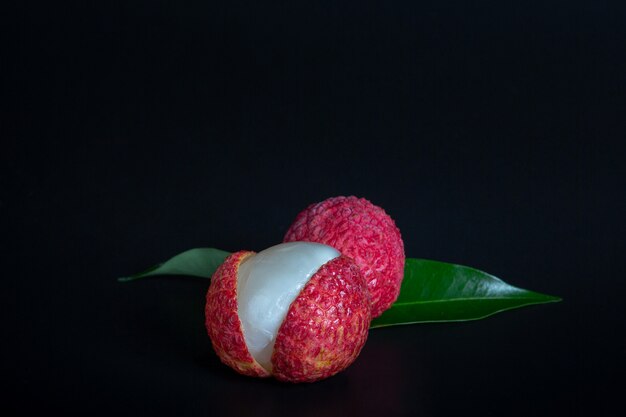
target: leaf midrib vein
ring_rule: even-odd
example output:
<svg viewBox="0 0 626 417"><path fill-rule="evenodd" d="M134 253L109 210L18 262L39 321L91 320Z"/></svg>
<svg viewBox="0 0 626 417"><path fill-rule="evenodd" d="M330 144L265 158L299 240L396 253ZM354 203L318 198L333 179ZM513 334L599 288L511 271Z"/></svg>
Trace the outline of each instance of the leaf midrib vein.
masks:
<svg viewBox="0 0 626 417"><path fill-rule="evenodd" d="M419 304L426 304L447 302L468 301L474 301L507 300L544 300L544 298L520 297L472 297L468 298L467 297L463 298L458 298L444 299L424 301L405 302L395 303L391 307L399 307L408 305ZM550 300L549 298L546 300Z"/></svg>

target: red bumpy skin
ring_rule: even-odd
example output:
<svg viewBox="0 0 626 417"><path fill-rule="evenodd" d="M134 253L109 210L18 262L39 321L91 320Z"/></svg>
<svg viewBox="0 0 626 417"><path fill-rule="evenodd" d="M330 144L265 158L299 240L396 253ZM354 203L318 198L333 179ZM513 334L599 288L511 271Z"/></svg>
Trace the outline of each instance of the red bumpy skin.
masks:
<svg viewBox="0 0 626 417"><path fill-rule="evenodd" d="M291 382L312 382L334 375L349 366L358 356L367 338L370 320L370 306L369 293L359 267L349 258L341 256L326 263L313 275L291 305L277 335L272 359L273 369L271 374L253 359L245 343L237 306L237 270L242 261L255 252L242 251L230 255L215 273L207 293L206 314L206 327L215 351L222 362L244 375L262 377L273 375L279 380Z"/></svg>
<svg viewBox="0 0 626 417"><path fill-rule="evenodd" d="M248 251L240 251L230 255L212 276L211 283L206 296L205 317L205 324L214 349L222 362L244 375L260 377L267 377L271 375L261 365L256 362L249 352L244 339L242 327L238 314L237 295L237 273L239 266L243 260L255 253Z"/></svg>
<svg viewBox="0 0 626 417"><path fill-rule="evenodd" d="M314 274L290 307L277 335L272 359L274 376L280 380L294 382L312 382L329 377L347 368L358 356L367 338L371 318L369 293L359 267L349 257L341 256L326 263Z"/></svg>
<svg viewBox="0 0 626 417"><path fill-rule="evenodd" d="M384 210L365 199L360 199L353 196L347 197L339 196L311 205L299 214L285 235L284 242L307 241L325 244L335 248L345 255L354 259L364 275L370 294L372 304L371 309L372 318L380 316L398 297L404 272L405 255L403 243L400 233L393 220L386 214Z"/></svg>

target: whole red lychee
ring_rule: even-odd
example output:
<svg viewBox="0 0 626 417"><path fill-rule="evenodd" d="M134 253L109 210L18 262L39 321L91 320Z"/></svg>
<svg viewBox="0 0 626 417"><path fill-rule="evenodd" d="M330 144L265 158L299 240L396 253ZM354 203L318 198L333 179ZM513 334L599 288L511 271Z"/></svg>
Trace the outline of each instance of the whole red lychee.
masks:
<svg viewBox="0 0 626 417"><path fill-rule="evenodd" d="M312 204L299 214L285 235L284 242L303 241L322 243L334 247L344 255L353 258L362 271L370 293L372 318L380 316L398 297L403 276L405 259L403 242L399 230L389 215L381 208L362 198L341 196L328 199L319 203Z"/></svg>
<svg viewBox="0 0 626 417"><path fill-rule="evenodd" d="M280 244L260 252L242 251L230 255L214 274L206 298L206 327L215 351L223 362L242 374L259 377L273 376L282 381L297 382L312 382L334 375L349 366L359 354L367 338L370 320L369 294L361 272L355 262L331 247L314 243L294 242Z"/></svg>

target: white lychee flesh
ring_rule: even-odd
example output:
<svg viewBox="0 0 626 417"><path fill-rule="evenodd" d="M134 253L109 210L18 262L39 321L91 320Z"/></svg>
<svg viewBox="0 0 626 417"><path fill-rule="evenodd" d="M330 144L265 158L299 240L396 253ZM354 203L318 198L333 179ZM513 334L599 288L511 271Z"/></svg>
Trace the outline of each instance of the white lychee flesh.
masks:
<svg viewBox="0 0 626 417"><path fill-rule="evenodd" d="M291 305L312 276L326 263L340 256L340 252L328 245L306 242L290 242L271 247L245 259L239 267L237 282L238 315L241 321L245 341L251 355L262 367L271 373L272 367L271 360L277 333Z"/></svg>

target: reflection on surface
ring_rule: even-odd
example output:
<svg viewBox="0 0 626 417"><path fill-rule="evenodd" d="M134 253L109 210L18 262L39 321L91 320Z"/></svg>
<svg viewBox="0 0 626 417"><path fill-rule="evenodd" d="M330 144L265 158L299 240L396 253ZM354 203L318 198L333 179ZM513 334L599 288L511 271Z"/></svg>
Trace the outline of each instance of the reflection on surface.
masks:
<svg viewBox="0 0 626 417"><path fill-rule="evenodd" d="M346 410L348 415L429 415L429 408L428 371L421 365L427 363L427 353L418 351L409 343L403 343L403 339L390 339L391 332L372 331L364 349L353 372L349 374L349 392L352 399L348 402L350 410ZM411 362L410 366L406 365Z"/></svg>
<svg viewBox="0 0 626 417"><path fill-rule="evenodd" d="M210 360L207 368L215 385L210 387L212 398L221 397L220 405L229 407L229 414L263 416L334 417L357 416L421 415L427 416L432 414L429 386L428 353L414 349L419 345L406 340L398 329L381 329L372 334L357 361L345 371L325 380L310 384L289 384L270 379L257 379L237 375L225 366ZM216 365L227 372L215 372Z"/></svg>

